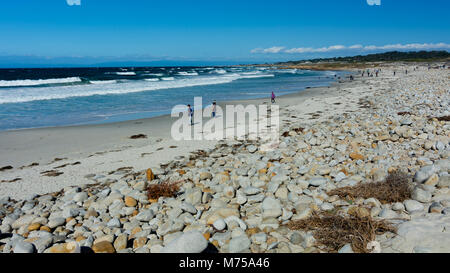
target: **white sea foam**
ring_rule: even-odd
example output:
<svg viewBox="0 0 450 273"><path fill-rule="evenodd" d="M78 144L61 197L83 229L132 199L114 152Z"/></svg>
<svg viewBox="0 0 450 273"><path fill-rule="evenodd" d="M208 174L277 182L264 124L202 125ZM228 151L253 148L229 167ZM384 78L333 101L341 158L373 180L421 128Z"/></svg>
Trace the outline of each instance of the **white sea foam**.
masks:
<svg viewBox="0 0 450 273"><path fill-rule="evenodd" d="M61 84L68 83L81 82L81 79L78 77L70 77L68 78L49 79L29 80L31 79L22 80L4 81L0 81L0 87L9 87L28 86L34 86L50 84Z"/></svg>
<svg viewBox="0 0 450 273"><path fill-rule="evenodd" d="M145 74L141 74L146 76L148 75L149 76L156 76L161 77L159 76L164 76L164 74L162 73L149 73Z"/></svg>
<svg viewBox="0 0 450 273"><path fill-rule="evenodd" d="M187 76L196 76L200 75L196 72L185 72L181 71L183 72L178 72L178 75Z"/></svg>
<svg viewBox="0 0 450 273"><path fill-rule="evenodd" d="M247 75L239 77L242 79L245 79L260 78L273 77L276 75L272 74L264 74L258 75L254 74L256 75Z"/></svg>
<svg viewBox="0 0 450 273"><path fill-rule="evenodd" d="M212 71L210 72L212 73L221 74L225 74L228 72L226 70L222 69L216 69Z"/></svg>
<svg viewBox="0 0 450 273"><path fill-rule="evenodd" d="M128 76L133 76L137 74L134 72L116 72L117 75Z"/></svg>
<svg viewBox="0 0 450 273"><path fill-rule="evenodd" d="M115 80L101 80L99 81L90 81L91 84L110 84L118 82Z"/></svg>
<svg viewBox="0 0 450 273"><path fill-rule="evenodd" d="M236 73L231 73L224 75L191 77L185 78L177 78L171 77L161 78L167 80L155 81L151 81L155 79L136 80L121 82L99 84L79 85L70 85L54 87L39 87L31 88L21 87L12 89L0 89L0 104L9 103L15 103L28 102L40 100L62 99L74 97L84 97L96 95L103 95L122 94L156 90L178 88L207 85L223 84L232 82L236 80L265 77L274 77L274 74L243 75Z"/></svg>
<svg viewBox="0 0 450 273"><path fill-rule="evenodd" d="M154 82L156 82L160 80L157 78L152 78L150 79L145 79L145 81Z"/></svg>

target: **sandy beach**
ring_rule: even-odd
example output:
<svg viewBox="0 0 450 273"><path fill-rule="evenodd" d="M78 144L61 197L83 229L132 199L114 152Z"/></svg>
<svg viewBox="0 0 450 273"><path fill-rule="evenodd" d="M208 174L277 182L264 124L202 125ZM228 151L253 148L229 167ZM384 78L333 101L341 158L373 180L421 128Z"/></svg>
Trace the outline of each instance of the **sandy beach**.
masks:
<svg viewBox="0 0 450 273"><path fill-rule="evenodd" d="M355 81L343 79L329 87L313 88L277 98L280 109L280 141L272 151L264 151L260 141L235 140L213 141L173 141L169 135L173 120L168 116L109 124L9 131L0 133L0 167L13 166L0 171L1 232L13 236L2 241L1 250L5 253L23 251L43 253L81 252L81 247L97 253L144 253L201 252L210 247L221 253L323 253L328 252L351 253L421 253L450 252L450 183L449 70L437 65L434 70L420 64L385 63L377 67L382 70L377 77L363 77L355 70ZM349 241L347 235L328 243L310 228L312 216L321 214L381 226ZM160 187L164 181L180 182L179 187L167 197L148 190L149 187ZM270 104L269 98L243 101L219 102L222 106L226 104ZM330 236L347 232L334 227ZM142 139L129 139L138 134L148 135Z"/></svg>
<svg viewBox="0 0 450 273"><path fill-rule="evenodd" d="M131 166L136 171L159 167L159 165L187 155L191 152L201 149L213 148L217 141L174 141L171 136L171 127L176 118L172 118L169 114L159 117L104 124L30 129L5 131L0 132L0 166L10 166L14 168L1 173L1 181L16 181L12 183L3 182L0 191L0 197L10 197L16 199L25 199L36 194L42 194L56 192L67 186L83 185L92 183L92 175L103 176L117 169ZM276 104L280 106L280 123L293 119L288 116L294 113L299 113L298 119L308 122L317 120L310 118L312 114L318 112L327 112L330 117L335 114L339 114L349 107L356 107L354 94L340 90L345 88L358 85L360 81L350 82L342 78L340 83L336 82L329 87L310 88L296 93L278 97ZM217 102L224 110L226 105L246 105L250 104L259 105L270 103L269 93L267 98L235 101ZM347 94L352 96L352 101L339 105L333 104L339 101L342 96ZM56 177L49 177L41 173L54 170L62 173ZM147 138L130 140L130 136L145 134ZM319 120L327 117L320 116ZM209 119L204 118L204 123Z"/></svg>

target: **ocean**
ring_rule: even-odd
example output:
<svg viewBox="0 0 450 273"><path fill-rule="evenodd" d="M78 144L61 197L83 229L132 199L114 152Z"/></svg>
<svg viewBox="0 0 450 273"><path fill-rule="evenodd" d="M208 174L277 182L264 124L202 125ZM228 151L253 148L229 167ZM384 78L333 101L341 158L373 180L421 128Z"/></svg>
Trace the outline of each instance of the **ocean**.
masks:
<svg viewBox="0 0 450 273"><path fill-rule="evenodd" d="M169 114L175 105L194 104L193 97L202 96L204 105L210 104L213 100L220 101L269 97L273 90L277 96L300 91L309 87L326 86L335 81L335 74L342 76L341 72L286 69L276 69L272 67L260 67L245 66L241 67L169 67L79 68L23 69L0 69L0 130L106 123L152 117Z"/></svg>

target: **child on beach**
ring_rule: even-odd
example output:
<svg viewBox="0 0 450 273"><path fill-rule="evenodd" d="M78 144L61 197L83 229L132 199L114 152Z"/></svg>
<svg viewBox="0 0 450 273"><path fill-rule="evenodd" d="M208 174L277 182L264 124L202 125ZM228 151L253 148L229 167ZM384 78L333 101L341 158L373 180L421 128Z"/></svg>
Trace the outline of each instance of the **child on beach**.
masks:
<svg viewBox="0 0 450 273"><path fill-rule="evenodd" d="M212 106L212 117L215 118L216 114L216 101L213 101Z"/></svg>
<svg viewBox="0 0 450 273"><path fill-rule="evenodd" d="M272 90L271 98L271 102L274 103L275 103L275 98L276 98L274 93Z"/></svg>
<svg viewBox="0 0 450 273"><path fill-rule="evenodd" d="M193 125L193 109L192 109L190 104L187 105L188 109L188 113L190 118L190 124Z"/></svg>

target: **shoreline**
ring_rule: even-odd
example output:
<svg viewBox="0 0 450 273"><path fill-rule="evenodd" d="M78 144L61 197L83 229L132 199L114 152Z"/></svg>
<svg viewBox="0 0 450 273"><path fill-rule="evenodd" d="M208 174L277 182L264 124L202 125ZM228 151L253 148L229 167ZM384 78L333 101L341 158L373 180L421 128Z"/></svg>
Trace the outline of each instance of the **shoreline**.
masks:
<svg viewBox="0 0 450 273"><path fill-rule="evenodd" d="M89 153L74 155L22 169L0 170L2 179L13 179L20 175L21 180L2 182L0 189L0 233L8 235L0 249L4 253L17 252L25 246L29 252L48 253L73 252L84 246L95 252L143 253L202 252L210 245L220 253L322 253L326 252L417 253L450 252L450 129L448 121L449 70L407 67L408 73L393 75L393 71L402 71L406 67L394 65L384 67L379 77L355 77L355 81L339 83L331 87L314 89L276 99L280 109L279 142L268 151L263 149L263 140L186 141L178 142L163 138L171 124L170 119L159 118L160 122L138 122L85 129L44 130L40 136L33 131L20 139L10 139L8 155L19 156L21 148L23 159L70 148L87 149ZM295 224L331 212L337 217L367 225L366 220L384 223L388 228L377 233L372 230L356 231L358 235L369 238L371 243L355 238L321 243L321 232L311 231ZM181 182L173 194L163 197L155 189L164 181ZM146 133L150 138L133 140L127 138L134 132ZM102 143L122 146L99 153ZM254 104L269 103L267 99L247 101ZM339 227L339 232L348 232L347 227ZM355 193L339 193L348 189ZM45 147L53 147L54 151L47 151ZM240 123L248 124L256 119Z"/></svg>
<svg viewBox="0 0 450 273"><path fill-rule="evenodd" d="M170 127L174 120L169 113L159 116L123 121L105 123L29 128L0 131L0 167L11 165L16 169L35 163L51 162L55 158L62 158L68 156L82 157L89 153L94 154L103 150L117 149L122 144L131 148L138 148L147 145L140 140L130 140L127 138L133 135L144 134L148 136L149 144L155 144L157 140L170 138ZM325 92L329 91L339 85L338 79L327 86L306 88L294 93L287 94L277 97L277 104L281 107L286 106L289 99L316 96ZM228 104L236 105L261 104L270 100L269 96L266 98L261 98L238 100L218 101L218 105L221 106ZM57 150L50 153L42 152L42 150ZM71 142L75 148L65 147ZM27 144L34 142L34 146L27 146ZM88 144L84 139L90 139ZM32 149L37 147L37 151ZM80 140L80 137L85 138Z"/></svg>
<svg viewBox="0 0 450 273"><path fill-rule="evenodd" d="M44 194L58 191L68 186L89 184L104 179L104 175L122 167L132 166L138 171L149 168L157 168L161 164L177 157L185 157L191 152L201 149L213 148L217 141L175 141L170 138L170 129L174 120L169 114L157 117L103 124L39 128L0 132L0 168L4 166L13 166L12 170L0 172L1 178L0 198L9 196L13 198L24 199L35 194ZM305 89L298 92L277 97L277 103L281 109L290 107L296 104L313 98L331 95L343 85L347 83L333 82L330 86ZM218 102L218 105L231 104L261 104L265 102L270 102L270 98ZM144 134L148 138L131 140L129 136ZM45 172L53 171L63 174L53 177L45 176ZM92 180L91 174L102 178Z"/></svg>

